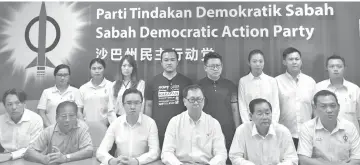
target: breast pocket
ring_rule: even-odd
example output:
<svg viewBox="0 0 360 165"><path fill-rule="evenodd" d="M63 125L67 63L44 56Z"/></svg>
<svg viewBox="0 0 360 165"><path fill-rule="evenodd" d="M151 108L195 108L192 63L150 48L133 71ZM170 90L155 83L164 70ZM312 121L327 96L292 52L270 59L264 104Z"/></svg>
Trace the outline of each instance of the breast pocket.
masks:
<svg viewBox="0 0 360 165"><path fill-rule="evenodd" d="M347 161L350 157L351 146L349 142L348 143L348 139L346 142L343 142L339 144L340 145L336 147L336 149L337 153L335 154L339 155L339 160L342 161ZM347 137L348 136L344 136L343 138Z"/></svg>
<svg viewBox="0 0 360 165"><path fill-rule="evenodd" d="M197 137L196 141L199 148L202 148L203 151L211 155L212 149L212 140L214 135L209 131L210 132L199 133L197 136Z"/></svg>

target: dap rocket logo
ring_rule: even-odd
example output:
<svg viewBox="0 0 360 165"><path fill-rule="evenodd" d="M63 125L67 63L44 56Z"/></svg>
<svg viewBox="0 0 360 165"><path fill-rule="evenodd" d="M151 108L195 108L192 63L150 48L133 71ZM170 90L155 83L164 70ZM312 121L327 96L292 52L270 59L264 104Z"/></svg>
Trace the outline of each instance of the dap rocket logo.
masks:
<svg viewBox="0 0 360 165"><path fill-rule="evenodd" d="M0 54L9 51L11 55L6 62L13 66L12 74L19 72L24 73L25 80L34 79L38 82L43 80L50 76L53 76L53 70L55 66L63 63L67 64L71 61L73 56L80 51L84 50L81 45L81 39L83 35L82 29L87 25L87 8L79 8L76 3L54 2L43 3L35 2L30 3L23 3L19 6L8 6L9 18L0 18L1 22L0 35L6 36L4 40L0 41Z"/></svg>

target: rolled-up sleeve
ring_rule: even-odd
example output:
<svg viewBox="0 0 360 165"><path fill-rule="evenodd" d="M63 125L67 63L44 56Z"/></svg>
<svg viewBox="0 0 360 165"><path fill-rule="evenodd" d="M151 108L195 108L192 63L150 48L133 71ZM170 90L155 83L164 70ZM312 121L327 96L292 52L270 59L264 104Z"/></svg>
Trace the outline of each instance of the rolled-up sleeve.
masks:
<svg viewBox="0 0 360 165"><path fill-rule="evenodd" d="M165 134L162 151L161 158L163 163L167 165L178 165L182 164L175 155L176 147L176 118L172 118L168 124Z"/></svg>
<svg viewBox="0 0 360 165"><path fill-rule="evenodd" d="M141 155L137 158L139 162L139 165L141 165L149 163L154 161L159 158L160 152L159 144L158 131L157 126L155 122L153 122L150 127L150 134L148 138L148 143L149 151Z"/></svg>
<svg viewBox="0 0 360 165"><path fill-rule="evenodd" d="M116 129L116 124L111 124L106 133L96 153L96 156L97 158L102 164L107 165L110 159L114 157L110 155L108 151L111 149L115 140L115 134L114 130Z"/></svg>
<svg viewBox="0 0 360 165"><path fill-rule="evenodd" d="M229 153L229 158L231 161L233 165L255 165L254 163L245 159L246 146L245 143L245 135L243 135L243 126L239 126L241 127L238 127L235 133Z"/></svg>
<svg viewBox="0 0 360 165"><path fill-rule="evenodd" d="M212 165L217 165L221 164L225 165L226 163L227 155L227 151L225 145L225 140L224 135L222 131L221 127L218 121L215 120L214 126L215 136L213 140L213 149L214 157L210 160L209 164Z"/></svg>

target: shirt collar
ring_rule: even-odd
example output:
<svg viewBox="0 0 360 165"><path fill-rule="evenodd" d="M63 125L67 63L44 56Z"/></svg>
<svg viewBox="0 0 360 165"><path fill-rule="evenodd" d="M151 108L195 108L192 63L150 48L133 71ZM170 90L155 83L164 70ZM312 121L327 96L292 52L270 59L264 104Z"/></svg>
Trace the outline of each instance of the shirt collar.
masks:
<svg viewBox="0 0 360 165"><path fill-rule="evenodd" d="M270 124L268 133L267 134L265 137L266 138L269 134L275 136L276 136L276 132L275 132L273 124ZM262 137L263 136L259 134L257 130L256 125L253 121L252 124L253 124L252 131L252 136L258 135Z"/></svg>
<svg viewBox="0 0 360 165"><path fill-rule="evenodd" d="M345 128L345 126L341 119L337 118L337 124L334 130L332 131L335 132L336 132L340 130L344 130ZM318 116L316 119L316 125L315 129L318 130L325 129L322 123L321 122L320 118Z"/></svg>
<svg viewBox="0 0 360 165"><path fill-rule="evenodd" d="M55 84L52 91L54 93L60 93L60 91L56 86ZM71 90L70 88L72 87L69 85L68 86L64 93L66 93Z"/></svg>
<svg viewBox="0 0 360 165"><path fill-rule="evenodd" d="M30 111L24 108L24 111L22 116L20 120L17 124L19 124L23 122L26 122L31 120L29 114L28 114L29 112L27 111ZM6 122L15 124L13 120L11 118L7 112L6 113L6 119L5 117Z"/></svg>
<svg viewBox="0 0 360 165"><path fill-rule="evenodd" d="M251 80L257 79L261 79L259 80L264 79L264 75L265 76L263 72L257 77L255 77L251 72L248 74Z"/></svg>
<svg viewBox="0 0 360 165"><path fill-rule="evenodd" d="M190 123L192 123L196 124L204 120L205 116L203 110L201 113L199 120L195 122L190 116L189 113L188 109L186 112L186 115L185 115L187 119L187 121L188 119Z"/></svg>
<svg viewBox="0 0 360 165"><path fill-rule="evenodd" d="M131 126L127 121L126 118L127 115L126 114L122 115L124 116L122 122L122 123L126 125ZM141 124L142 122L142 115L143 114L139 113L139 116L137 121L136 124Z"/></svg>
<svg viewBox="0 0 360 165"><path fill-rule="evenodd" d="M290 79L295 80L291 74L286 70L285 75ZM300 70L300 73L296 76L297 80L299 80L301 76L302 72Z"/></svg>
<svg viewBox="0 0 360 165"><path fill-rule="evenodd" d="M350 83L346 80L343 78L343 87L348 90L350 85ZM331 83L330 79L326 79L328 80L325 80L327 88L331 88L333 85Z"/></svg>
<svg viewBox="0 0 360 165"><path fill-rule="evenodd" d="M88 82L91 88L97 88L101 87L101 88L105 87L108 80L104 77L102 81L98 86L94 86L93 82L92 84L92 80L91 78L89 82Z"/></svg>
<svg viewBox="0 0 360 165"><path fill-rule="evenodd" d="M209 83L210 82L213 84L219 84L219 82L223 79L221 75L218 80L215 81L211 79L207 76L206 77L206 81L207 79Z"/></svg>

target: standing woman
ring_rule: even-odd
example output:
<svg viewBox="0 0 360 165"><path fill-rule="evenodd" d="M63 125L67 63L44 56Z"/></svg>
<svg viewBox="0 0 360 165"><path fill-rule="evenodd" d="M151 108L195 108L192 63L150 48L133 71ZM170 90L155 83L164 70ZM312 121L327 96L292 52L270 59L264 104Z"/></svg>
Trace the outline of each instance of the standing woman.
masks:
<svg viewBox="0 0 360 165"><path fill-rule="evenodd" d="M48 88L43 91L38 104L37 108L41 117L42 117L45 127L49 126L56 123L56 109L59 104L64 101L72 101L76 103L78 107L78 117L82 120L82 111L83 105L80 94L79 89L73 87L69 84L69 80L71 72L69 66L64 64L59 64L54 70L55 82L55 86Z"/></svg>
<svg viewBox="0 0 360 165"><path fill-rule="evenodd" d="M112 83L104 77L104 71L106 67L105 61L100 58L96 58L91 60L89 65L91 76L91 80L80 87L80 92L82 101L84 105L84 120L89 121L98 121L104 123L104 125L108 125L107 113L107 109L109 97L109 93L111 86L112 88Z"/></svg>
<svg viewBox="0 0 360 165"><path fill-rule="evenodd" d="M265 100L269 101L272 107L272 122L278 123L280 114L279 103L278 88L277 84L276 79L267 75L263 73L264 63L264 53L260 50L253 50L249 53L248 60L250 68L250 73L240 79L239 84L238 92L239 106L240 115L243 123L250 121L249 116L250 111L249 110L249 104L253 99L260 98L267 99Z"/></svg>
<svg viewBox="0 0 360 165"><path fill-rule="evenodd" d="M109 96L108 114L109 124L113 121L119 116L123 115L125 112L122 101L122 96L125 90L130 88L134 88L138 89L144 96L145 82L146 81L140 80L137 77L137 65L135 60L133 56L129 55L126 55L121 59L119 73L120 71L120 78L113 83L113 87L111 88ZM141 113L143 113L144 109L144 101L141 106Z"/></svg>

